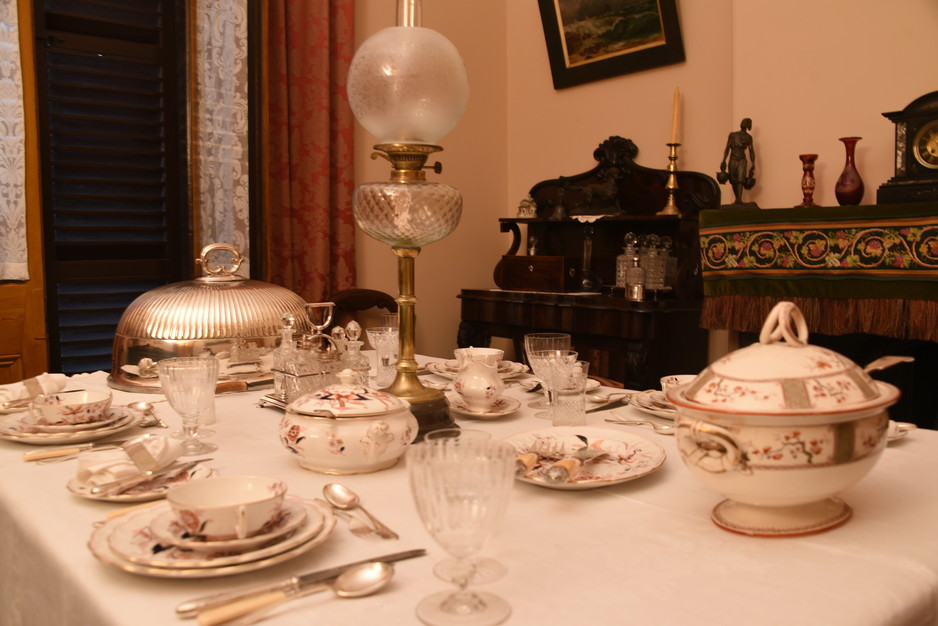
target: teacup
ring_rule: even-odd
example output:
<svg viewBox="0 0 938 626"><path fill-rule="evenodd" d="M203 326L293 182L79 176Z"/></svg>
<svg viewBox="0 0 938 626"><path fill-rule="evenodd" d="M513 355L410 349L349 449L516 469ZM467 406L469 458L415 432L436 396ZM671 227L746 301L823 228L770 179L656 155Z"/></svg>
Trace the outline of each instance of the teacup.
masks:
<svg viewBox="0 0 938 626"><path fill-rule="evenodd" d="M671 375L660 377L660 383L662 392L666 394L672 388L690 383L697 378L697 375L691 374L686 375Z"/></svg>
<svg viewBox="0 0 938 626"><path fill-rule="evenodd" d="M71 425L91 423L105 419L112 402L111 393L106 391L64 391L50 394L41 394L33 398L29 406L29 411L36 424L45 425Z"/></svg>
<svg viewBox="0 0 938 626"><path fill-rule="evenodd" d="M453 351L457 362L457 369L462 369L465 364L471 361L475 361L482 362L497 369L498 365L504 358L504 350L493 348L480 348L471 347L467 348L460 348Z"/></svg>
<svg viewBox="0 0 938 626"><path fill-rule="evenodd" d="M227 476L194 481L171 488L166 497L174 516L190 535L213 541L250 537L262 533L279 519L287 485L280 480L263 476Z"/></svg>

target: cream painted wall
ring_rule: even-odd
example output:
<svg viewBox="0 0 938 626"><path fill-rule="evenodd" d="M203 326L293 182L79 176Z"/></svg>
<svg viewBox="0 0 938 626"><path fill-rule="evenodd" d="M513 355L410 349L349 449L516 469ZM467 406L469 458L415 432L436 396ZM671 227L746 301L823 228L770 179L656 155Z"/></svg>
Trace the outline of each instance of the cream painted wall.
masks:
<svg viewBox="0 0 938 626"><path fill-rule="evenodd" d="M706 0L677 0L687 61L557 91L553 89L536 0L423 0L424 24L441 32L457 44L470 75L470 105L460 124L443 142L444 173L433 178L460 188L465 204L461 225L450 237L426 247L417 261L417 351L441 356L455 347L461 287L493 288L492 271L511 239L498 231L497 217L513 216L518 203L537 181L591 169L593 149L612 134L630 138L639 146L638 163L651 167L665 168L674 88L682 90L680 168L716 175L727 137L745 115L753 118L758 184L748 197L768 209L800 203L800 152L819 152L817 201L834 204L833 187L844 161L839 136L859 135L858 166L868 188L864 203L875 203L875 189L893 174L893 125L880 113L901 109L918 96L937 89L931 44L938 29L938 1L916 0L888 3L877 0ZM396 263L387 247L359 233L359 286L396 293ZM357 40L395 22L395 0L360 0L356 4ZM386 163L368 158L374 139L357 130L355 181L384 180L388 173ZM733 196L724 185L724 198Z"/></svg>

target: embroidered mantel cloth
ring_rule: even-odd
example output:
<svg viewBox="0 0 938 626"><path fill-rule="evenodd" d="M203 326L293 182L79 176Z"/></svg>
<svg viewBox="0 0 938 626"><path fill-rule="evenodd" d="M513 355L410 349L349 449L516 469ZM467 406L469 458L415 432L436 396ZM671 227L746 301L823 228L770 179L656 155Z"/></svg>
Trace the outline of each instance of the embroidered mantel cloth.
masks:
<svg viewBox="0 0 938 626"><path fill-rule="evenodd" d="M774 304L783 299L795 302L803 311L811 331L825 334L866 333L899 338L938 341L938 202L844 207L703 211L699 214L702 275L705 295L701 324L705 328L757 332Z"/></svg>

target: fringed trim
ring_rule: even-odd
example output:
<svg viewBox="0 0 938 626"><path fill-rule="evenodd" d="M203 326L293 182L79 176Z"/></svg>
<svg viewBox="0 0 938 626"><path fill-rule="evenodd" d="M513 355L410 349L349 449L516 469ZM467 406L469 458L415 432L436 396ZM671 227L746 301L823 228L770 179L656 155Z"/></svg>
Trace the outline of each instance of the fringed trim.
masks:
<svg viewBox="0 0 938 626"><path fill-rule="evenodd" d="M734 295L705 297L701 319L701 326L710 330L723 329L758 333L772 308L780 301L794 302L804 314L810 332L829 335L839 335L853 333L864 333L902 339L912 339L938 342L938 301L925 300L779 297Z"/></svg>

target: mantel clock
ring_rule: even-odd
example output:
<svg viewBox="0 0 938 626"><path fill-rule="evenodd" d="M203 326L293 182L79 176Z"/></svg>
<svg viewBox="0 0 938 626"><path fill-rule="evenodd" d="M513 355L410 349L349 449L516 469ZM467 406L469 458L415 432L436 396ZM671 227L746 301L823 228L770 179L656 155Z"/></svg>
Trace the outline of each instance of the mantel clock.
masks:
<svg viewBox="0 0 938 626"><path fill-rule="evenodd" d="M921 202L938 200L938 90L917 98L901 111L882 114L895 123L895 176L880 187L877 194L877 203L882 204L901 202Z"/></svg>

